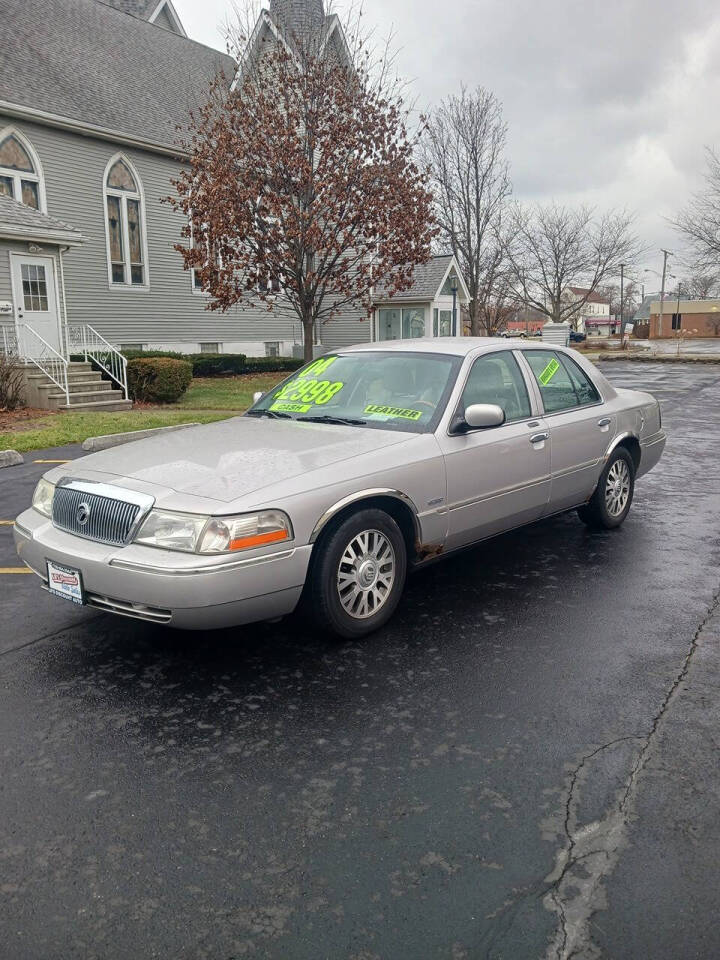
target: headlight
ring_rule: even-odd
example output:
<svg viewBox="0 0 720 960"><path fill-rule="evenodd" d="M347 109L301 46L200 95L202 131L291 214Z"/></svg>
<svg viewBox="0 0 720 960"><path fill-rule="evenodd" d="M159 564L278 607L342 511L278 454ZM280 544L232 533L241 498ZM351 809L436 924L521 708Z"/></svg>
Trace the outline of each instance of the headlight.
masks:
<svg viewBox="0 0 720 960"><path fill-rule="evenodd" d="M40 480L35 489L32 500L32 506L40 513L48 518L52 518L52 508L55 489L55 485L44 478Z"/></svg>
<svg viewBox="0 0 720 960"><path fill-rule="evenodd" d="M135 538L135 542L146 545L170 550L194 553L200 536L209 518L203 516L167 512L159 510L152 510L143 523Z"/></svg>
<svg viewBox="0 0 720 960"><path fill-rule="evenodd" d="M199 546L199 553L210 554L241 551L292 539L292 530L289 518L282 511L269 510L254 514L210 519L205 530Z"/></svg>
<svg viewBox="0 0 720 960"><path fill-rule="evenodd" d="M153 510L145 520L135 538L136 543L168 550L206 554L217 554L241 551L292 539L292 530L288 516L280 511L270 510L250 515L218 518Z"/></svg>

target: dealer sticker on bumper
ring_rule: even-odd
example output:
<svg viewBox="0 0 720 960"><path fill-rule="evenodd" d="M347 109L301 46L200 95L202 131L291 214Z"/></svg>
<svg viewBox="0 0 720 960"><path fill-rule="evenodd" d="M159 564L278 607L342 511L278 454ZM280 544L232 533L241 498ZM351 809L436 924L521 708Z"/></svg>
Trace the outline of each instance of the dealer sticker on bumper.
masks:
<svg viewBox="0 0 720 960"><path fill-rule="evenodd" d="M77 604L85 604L82 583L81 572L47 560L48 586L51 593L57 596L71 601Z"/></svg>

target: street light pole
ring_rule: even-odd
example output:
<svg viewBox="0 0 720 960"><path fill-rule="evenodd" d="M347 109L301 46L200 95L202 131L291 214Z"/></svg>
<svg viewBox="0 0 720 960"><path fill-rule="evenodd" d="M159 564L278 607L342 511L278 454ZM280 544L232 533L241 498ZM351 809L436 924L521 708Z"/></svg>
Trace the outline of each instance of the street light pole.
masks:
<svg viewBox="0 0 720 960"><path fill-rule="evenodd" d="M658 325L658 338L662 338L663 332L663 322L664 304L665 286L667 267L667 262L670 251L663 249L661 249L664 257L663 262L662 279L659 316Z"/></svg>
<svg viewBox="0 0 720 960"><path fill-rule="evenodd" d="M453 275L452 282L452 287L451 287L453 299L453 305L452 336L458 336L457 329L457 292L458 294L457 278Z"/></svg>

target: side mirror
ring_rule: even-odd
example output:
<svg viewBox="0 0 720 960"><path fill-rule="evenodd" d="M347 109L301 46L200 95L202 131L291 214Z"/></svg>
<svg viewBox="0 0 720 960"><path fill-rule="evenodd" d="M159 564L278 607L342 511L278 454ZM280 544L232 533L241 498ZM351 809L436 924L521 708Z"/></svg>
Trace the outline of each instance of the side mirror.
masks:
<svg viewBox="0 0 720 960"><path fill-rule="evenodd" d="M506 421L505 412L500 406L493 404L473 404L465 409L464 422L466 429L483 429L501 426Z"/></svg>
<svg viewBox="0 0 720 960"><path fill-rule="evenodd" d="M259 391L253 394L253 404L257 403L258 402L262 399L264 395L263 392Z"/></svg>

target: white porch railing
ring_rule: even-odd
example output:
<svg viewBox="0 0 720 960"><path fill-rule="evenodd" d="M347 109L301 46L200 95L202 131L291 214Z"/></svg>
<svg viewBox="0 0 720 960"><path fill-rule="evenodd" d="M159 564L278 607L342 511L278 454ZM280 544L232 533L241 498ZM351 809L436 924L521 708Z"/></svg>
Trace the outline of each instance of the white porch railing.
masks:
<svg viewBox="0 0 720 960"><path fill-rule="evenodd" d="M129 398L127 382L127 360L118 349L111 344L90 325L69 325L67 334L68 344L68 357L82 353L86 361L92 361L121 387L125 399Z"/></svg>
<svg viewBox="0 0 720 960"><path fill-rule="evenodd" d="M67 406L69 405L68 368L68 360L59 353L32 328L25 323L20 326L25 346L22 353L27 355L22 358L33 364L55 384L65 394Z"/></svg>
<svg viewBox="0 0 720 960"><path fill-rule="evenodd" d="M9 326L3 325L0 329L2 333L2 337L0 341L0 347L4 356L9 357L18 357L19 354L17 334L14 326Z"/></svg>

